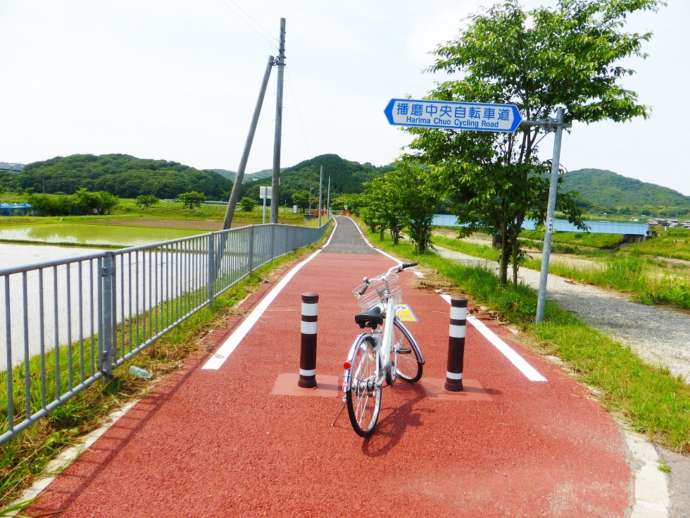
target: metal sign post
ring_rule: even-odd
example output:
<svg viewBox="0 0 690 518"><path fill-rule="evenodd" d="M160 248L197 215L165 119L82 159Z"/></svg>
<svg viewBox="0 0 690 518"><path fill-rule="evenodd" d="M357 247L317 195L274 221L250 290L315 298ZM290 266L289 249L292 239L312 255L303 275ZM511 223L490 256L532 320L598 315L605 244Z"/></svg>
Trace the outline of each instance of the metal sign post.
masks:
<svg viewBox="0 0 690 518"><path fill-rule="evenodd" d="M554 130L555 132L547 209L546 224L543 247L542 259L538 291L538 298L536 316L536 323L543 322L546 297L550 257L554 227L554 217L556 208L558 176L560 161L560 155L563 129L571 126L563 122L564 112L564 108L558 107L555 120L537 121L526 121L525 125L538 126L548 130Z"/></svg>
<svg viewBox="0 0 690 518"><path fill-rule="evenodd" d="M262 200L262 224L266 223L265 222L266 200L272 200L272 188L269 186L260 186L260 191L259 193Z"/></svg>

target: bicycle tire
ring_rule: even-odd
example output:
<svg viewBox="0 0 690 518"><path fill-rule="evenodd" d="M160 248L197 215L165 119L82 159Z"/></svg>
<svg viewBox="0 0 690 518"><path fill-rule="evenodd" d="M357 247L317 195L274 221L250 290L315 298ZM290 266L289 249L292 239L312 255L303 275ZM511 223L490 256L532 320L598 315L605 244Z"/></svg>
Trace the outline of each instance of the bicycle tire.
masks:
<svg viewBox="0 0 690 518"><path fill-rule="evenodd" d="M378 360L376 355L374 339L369 336L365 336L355 350L352 358L348 359L350 363L349 372L349 388L346 392L346 404L351 425L354 431L360 436L365 438L371 436L375 430L381 407L381 387L376 383L375 374L375 364ZM365 417L370 396L372 405L370 417ZM362 361L368 361L368 367L362 367ZM366 369L364 373L358 371L362 368Z"/></svg>
<svg viewBox="0 0 690 518"><path fill-rule="evenodd" d="M418 347L408 331L400 321L396 318L394 322L395 328L398 332L395 333L394 340L394 345L396 357L396 368L397 376L409 383L414 383L421 379L423 372L423 366L424 362ZM414 360L405 362L401 360L408 355L414 356ZM407 351L402 354L401 349ZM406 364L401 367L401 363Z"/></svg>

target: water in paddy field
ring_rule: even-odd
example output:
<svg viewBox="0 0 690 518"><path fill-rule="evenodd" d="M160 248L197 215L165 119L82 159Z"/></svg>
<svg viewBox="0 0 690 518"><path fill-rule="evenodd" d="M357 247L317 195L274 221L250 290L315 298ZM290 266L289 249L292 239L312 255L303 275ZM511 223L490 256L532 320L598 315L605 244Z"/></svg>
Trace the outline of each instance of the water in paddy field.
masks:
<svg viewBox="0 0 690 518"><path fill-rule="evenodd" d="M102 250L94 248L75 248L35 245L0 243L0 372L33 356L57 348L81 347L85 340L99 333L99 285ZM197 236L184 241L141 249L119 251L114 256L114 318L121 332L118 346L123 353L126 322L157 307L163 308L166 301L176 299L177 317L206 301L208 274L208 236ZM228 239L219 266L218 283L228 282L239 277L248 264L248 233L234 234ZM135 335L134 326L128 327L129 345L141 343L138 324ZM72 259L71 263L30 268L35 264ZM148 331L145 323L140 336L152 336L152 323L149 316ZM267 246L260 246L254 249L255 257L265 257ZM156 332L163 330L163 319L156 316ZM166 315L171 317L172 307L166 306ZM186 309L182 306L181 296L185 296ZM9 273L14 268L22 268L19 272Z"/></svg>
<svg viewBox="0 0 690 518"><path fill-rule="evenodd" d="M110 225L102 224L56 223L50 224L40 224L0 227L0 240L35 241L50 243L62 243L83 245L132 246L137 246L155 242L175 239L201 233L202 231L196 230Z"/></svg>
<svg viewBox="0 0 690 518"><path fill-rule="evenodd" d="M104 251L96 248L77 248L50 246L0 243L0 271L12 268L91 255ZM47 303L44 307L44 314L54 315L56 309L52 306L54 281L52 269L47 269L44 275L42 291L35 272L27 274L27 309L32 323L28 329L30 354L37 354L40 350L40 344L37 300L41 291ZM10 316L13 348L12 355L12 364L17 365L24 360L23 341L23 300L22 279L20 275L12 275L10 281ZM0 277L2 286L0 286L0 372L6 370L7 360L6 310L7 306L4 278ZM64 338L67 327L65 308L58 307L58 322L62 322L63 330L58 329L59 340ZM55 329L50 323L52 319L44 318L44 336L49 338L43 340L50 344L55 334ZM57 273L58 289L65 287L66 275L64 268ZM70 286L77 298L78 286L77 288L78 276L70 277ZM48 345L45 350L49 350L53 347Z"/></svg>

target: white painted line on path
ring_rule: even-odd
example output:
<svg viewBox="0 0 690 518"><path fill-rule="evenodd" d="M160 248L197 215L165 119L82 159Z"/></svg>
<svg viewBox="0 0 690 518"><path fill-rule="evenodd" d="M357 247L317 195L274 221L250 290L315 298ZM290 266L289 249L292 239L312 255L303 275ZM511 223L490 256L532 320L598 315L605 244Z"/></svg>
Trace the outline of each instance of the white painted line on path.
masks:
<svg viewBox="0 0 690 518"><path fill-rule="evenodd" d="M482 336L493 346L500 352L529 380L533 382L545 382L548 380L533 367L520 355L489 328L480 320L473 316L467 316L467 322L473 325ZM441 294L441 297L450 305L451 297L447 294Z"/></svg>
<svg viewBox="0 0 690 518"><path fill-rule="evenodd" d="M314 259L323 249L329 245L337 227L337 223L334 219L335 224L331 234L323 247L317 250L290 270L259 303L202 367L202 370L218 370L230 356L270 305L290 281L303 267Z"/></svg>

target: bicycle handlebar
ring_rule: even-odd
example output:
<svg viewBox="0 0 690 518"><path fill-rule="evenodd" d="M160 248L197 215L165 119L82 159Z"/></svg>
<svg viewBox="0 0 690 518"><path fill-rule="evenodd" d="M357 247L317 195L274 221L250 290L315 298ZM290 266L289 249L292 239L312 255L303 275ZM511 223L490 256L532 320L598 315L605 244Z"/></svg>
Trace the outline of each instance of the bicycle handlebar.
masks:
<svg viewBox="0 0 690 518"><path fill-rule="evenodd" d="M401 263L390 268L386 273L376 277L373 279L382 279L386 277L392 273L397 273L407 268L413 267L419 264L416 262L412 262L408 263ZM365 277L363 279L364 286L358 293L359 296L363 295L367 290L372 281L369 278Z"/></svg>

